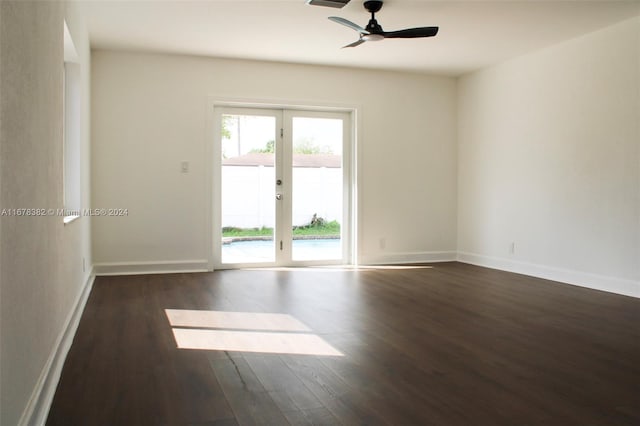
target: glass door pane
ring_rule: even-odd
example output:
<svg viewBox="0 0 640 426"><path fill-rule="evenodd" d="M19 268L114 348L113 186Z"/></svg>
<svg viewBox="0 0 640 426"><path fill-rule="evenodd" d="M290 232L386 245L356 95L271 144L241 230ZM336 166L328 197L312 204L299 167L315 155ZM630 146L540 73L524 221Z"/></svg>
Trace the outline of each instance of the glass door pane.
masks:
<svg viewBox="0 0 640 426"><path fill-rule="evenodd" d="M343 214L343 135L344 123L342 119L292 116L292 217L292 233L291 256L293 261L334 260L342 260L342 246L341 225Z"/></svg>
<svg viewBox="0 0 640 426"><path fill-rule="evenodd" d="M273 263L276 259L274 231L276 220L275 187L275 143L277 136L277 120L275 116L228 114L222 114L221 137L221 264L234 264Z"/></svg>

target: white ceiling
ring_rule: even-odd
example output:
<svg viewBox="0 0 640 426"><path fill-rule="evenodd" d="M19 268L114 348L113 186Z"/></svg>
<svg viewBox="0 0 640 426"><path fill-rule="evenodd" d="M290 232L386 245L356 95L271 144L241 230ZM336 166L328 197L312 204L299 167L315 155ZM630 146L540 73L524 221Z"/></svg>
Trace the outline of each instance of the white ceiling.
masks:
<svg viewBox="0 0 640 426"><path fill-rule="evenodd" d="M304 0L232 0L169 1L129 0L82 1L87 19L92 48L121 49L288 62L413 71L440 74L457 75L480 68L593 31L640 14L640 0L612 0L598 1L576 0L525 0L473 1L387 0L376 18L386 31L422 26L440 26L440 33L434 38L422 39L388 40L366 43L356 48L340 49L357 38L357 32L328 20L327 16L341 16L365 27L370 17L363 7L363 0L353 0L342 9L306 5Z"/></svg>

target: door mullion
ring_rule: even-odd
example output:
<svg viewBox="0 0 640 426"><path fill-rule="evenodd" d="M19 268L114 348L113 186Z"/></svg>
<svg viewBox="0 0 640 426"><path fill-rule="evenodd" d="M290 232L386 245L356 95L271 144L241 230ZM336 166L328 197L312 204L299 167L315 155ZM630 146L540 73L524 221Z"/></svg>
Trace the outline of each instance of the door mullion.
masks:
<svg viewBox="0 0 640 426"><path fill-rule="evenodd" d="M280 248L277 259L279 265L289 265L291 261L291 241L292 237L291 233L292 185L292 154L291 150L292 142L292 136L291 113L283 109L282 114L280 140L280 149L277 156L279 160L277 174L282 181L280 188L283 196L279 203L279 211L277 216L278 230L278 248Z"/></svg>

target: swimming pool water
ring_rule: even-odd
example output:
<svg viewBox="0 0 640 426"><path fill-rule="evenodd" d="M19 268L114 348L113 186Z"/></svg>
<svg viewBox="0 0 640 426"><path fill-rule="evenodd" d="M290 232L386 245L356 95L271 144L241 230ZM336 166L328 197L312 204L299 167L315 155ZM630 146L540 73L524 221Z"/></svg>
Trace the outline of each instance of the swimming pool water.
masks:
<svg viewBox="0 0 640 426"><path fill-rule="evenodd" d="M237 241L227 244L222 244L222 263L247 263L270 262L274 261L275 252L274 241L253 240L251 241ZM341 239L301 239L292 241L292 258L297 261L312 260L337 260L342 258Z"/></svg>

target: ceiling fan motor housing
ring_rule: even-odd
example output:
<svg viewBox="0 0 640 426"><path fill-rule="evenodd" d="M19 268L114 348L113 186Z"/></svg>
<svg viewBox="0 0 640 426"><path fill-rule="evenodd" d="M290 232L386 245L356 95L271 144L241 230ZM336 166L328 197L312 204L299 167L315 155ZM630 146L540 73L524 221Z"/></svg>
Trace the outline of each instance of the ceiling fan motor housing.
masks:
<svg viewBox="0 0 640 426"><path fill-rule="evenodd" d="M381 10L384 1L376 0L369 0L364 2L364 6L371 14L371 18L369 22L365 28L369 33L374 34L382 34L384 31L375 18L375 13ZM370 39L373 40L378 40L377 36Z"/></svg>
<svg viewBox="0 0 640 426"><path fill-rule="evenodd" d="M375 19L371 19L365 28L369 33L374 34L379 34L384 32L382 28Z"/></svg>

